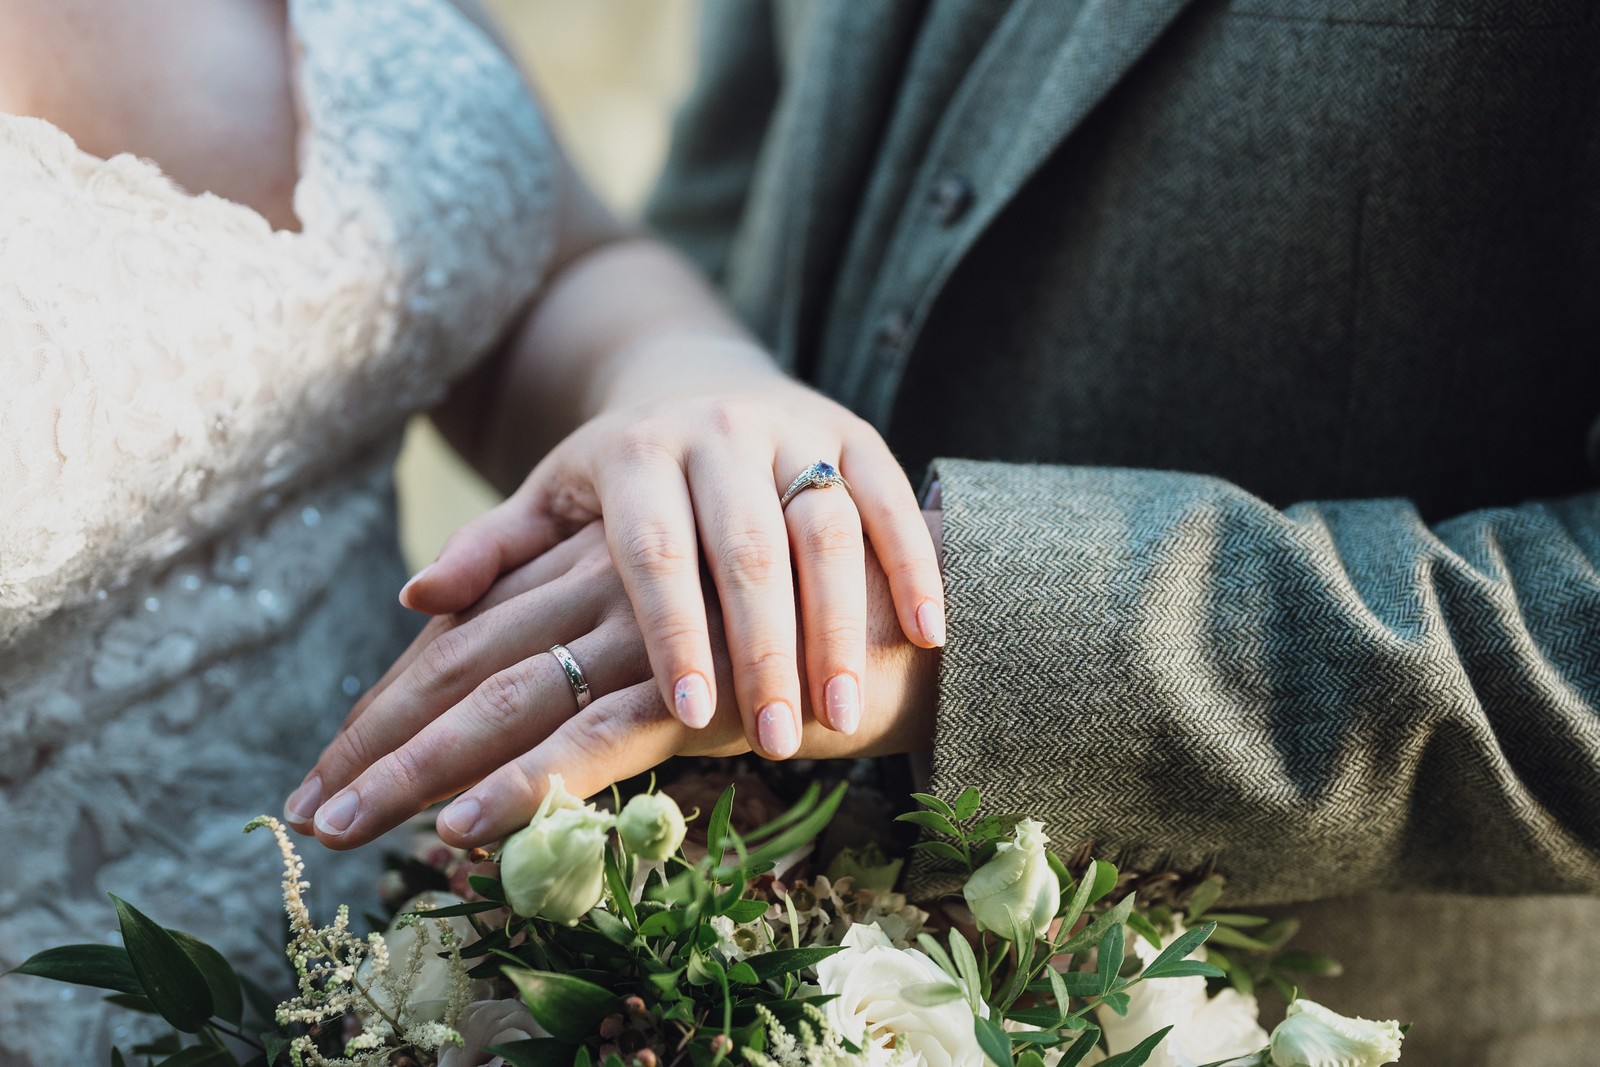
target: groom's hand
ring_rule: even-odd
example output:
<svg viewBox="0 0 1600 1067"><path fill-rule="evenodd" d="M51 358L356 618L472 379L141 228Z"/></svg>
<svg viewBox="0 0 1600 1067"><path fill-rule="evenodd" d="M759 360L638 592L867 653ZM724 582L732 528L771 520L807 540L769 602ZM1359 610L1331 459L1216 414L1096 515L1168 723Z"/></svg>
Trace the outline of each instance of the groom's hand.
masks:
<svg viewBox="0 0 1600 1067"><path fill-rule="evenodd" d="M739 711L730 697L720 700L709 727L689 729L666 708L650 670L643 639L598 522L501 580L469 611L434 619L374 688L361 699L285 809L290 824L338 850L362 845L441 799L462 793L439 817L439 833L448 842L465 847L494 841L525 824L539 803L550 773L561 773L574 793L589 795L677 755L733 755L750 750ZM875 707L854 736L826 729L804 709L801 754L812 757L869 755L923 748L931 744L937 652L913 646L903 635L884 574L869 551L866 569L869 623L867 668ZM592 703L580 713L566 674L548 648L560 642L568 648L591 686ZM732 694L720 619L712 615L711 632L719 694ZM927 516L937 541L937 512Z"/></svg>

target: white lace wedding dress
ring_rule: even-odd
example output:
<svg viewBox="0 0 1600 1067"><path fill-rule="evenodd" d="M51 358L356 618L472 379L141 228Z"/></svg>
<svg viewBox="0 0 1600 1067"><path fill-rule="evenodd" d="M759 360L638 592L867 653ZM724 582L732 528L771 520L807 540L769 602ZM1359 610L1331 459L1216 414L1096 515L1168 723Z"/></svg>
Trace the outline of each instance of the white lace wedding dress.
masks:
<svg viewBox="0 0 1600 1067"><path fill-rule="evenodd" d="M534 104L511 63L445 0L289 0L304 125L295 206L303 230L277 232L246 206L177 189L151 164L131 157L97 160L42 120L0 115L0 973L50 944L116 940L110 890L162 921L205 937L267 976L281 974L276 854L269 840L239 832L254 814L278 811L352 703L402 648L415 626L394 603L400 581L390 469L403 419L436 401L529 300L553 247L549 141ZM104 1064L110 1040L130 1040L129 1013L103 1008L99 994L24 976L0 977L0 1065ZM328 856L313 842L306 847L321 898L371 899L375 856Z"/></svg>

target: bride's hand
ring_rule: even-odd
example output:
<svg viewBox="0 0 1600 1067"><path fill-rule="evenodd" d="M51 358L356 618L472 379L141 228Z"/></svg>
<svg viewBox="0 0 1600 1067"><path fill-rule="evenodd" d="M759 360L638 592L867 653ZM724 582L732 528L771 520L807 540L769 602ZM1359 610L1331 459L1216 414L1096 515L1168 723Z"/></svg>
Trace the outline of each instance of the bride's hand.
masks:
<svg viewBox="0 0 1600 1067"><path fill-rule="evenodd" d="M763 757L784 759L798 751L805 702L824 726L849 735L860 726L866 679L866 597L863 578L863 530L887 575L899 624L909 641L928 649L944 643L943 593L934 551L909 482L878 433L845 408L785 376L752 344L736 339L676 338L668 334L613 362L595 416L551 451L507 501L453 535L438 560L412 580L401 595L406 605L433 615L461 611L477 601L499 576L535 558L603 514L610 551L643 632L644 647L662 699L688 727L706 727L721 699L700 569L702 545L726 631L733 689L748 741ZM779 496L807 466L821 459L839 468L853 491L806 490L781 509ZM796 657L796 575L806 652L805 700Z"/></svg>
<svg viewBox="0 0 1600 1067"><path fill-rule="evenodd" d="M407 652L357 705L285 810L291 824L338 850L362 845L436 801L466 789L438 818L443 839L463 847L491 842L524 825L542 798L550 772L561 773L574 793L587 796L676 755L730 755L749 750L737 709L724 698L705 729L692 730L669 714L652 679L643 640L597 522L501 580L480 603L458 616L434 618ZM866 755L926 748L932 741L936 653L913 646L900 634L885 576L870 555L864 568L868 625L863 669L874 695L874 712L853 737L810 725L802 732L800 754L818 757ZM576 711L573 689L555 656L539 650L562 642L581 666L594 698L586 710ZM711 641L721 649L717 615L712 611ZM727 671L727 655L718 654L712 670Z"/></svg>

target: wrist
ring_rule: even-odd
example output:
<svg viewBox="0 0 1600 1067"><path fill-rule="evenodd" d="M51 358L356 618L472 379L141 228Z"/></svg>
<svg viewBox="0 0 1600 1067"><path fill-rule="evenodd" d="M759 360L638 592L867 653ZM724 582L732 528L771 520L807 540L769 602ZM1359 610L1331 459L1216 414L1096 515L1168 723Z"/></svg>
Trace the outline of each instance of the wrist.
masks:
<svg viewBox="0 0 1600 1067"><path fill-rule="evenodd" d="M790 380L758 343L731 328L688 329L651 334L619 348L593 375L584 400L585 417L670 398Z"/></svg>

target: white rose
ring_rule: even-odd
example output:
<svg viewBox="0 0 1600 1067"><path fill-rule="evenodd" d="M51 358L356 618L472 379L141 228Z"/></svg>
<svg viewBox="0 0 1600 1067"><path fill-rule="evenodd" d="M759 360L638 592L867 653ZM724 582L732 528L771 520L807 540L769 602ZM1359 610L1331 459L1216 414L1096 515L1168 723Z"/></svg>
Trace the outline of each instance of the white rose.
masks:
<svg viewBox="0 0 1600 1067"><path fill-rule="evenodd" d="M913 1004L903 996L907 988L931 983L956 984L931 958L916 949L897 949L876 925L853 924L841 940L845 949L826 958L816 965L821 992L835 997L822 1006L831 1028L846 1039L881 1049L893 1044L909 1053L908 1067L985 1067L987 1060L977 1042L973 1016L965 997L931 1006ZM980 1003L980 1016L988 1018L989 1006Z"/></svg>
<svg viewBox="0 0 1600 1067"><path fill-rule="evenodd" d="M359 983L367 988L382 1013L399 1018L404 1023L426 1023L442 1021L450 999L454 965L445 952L439 923L447 923L461 947L476 939L473 930L466 917L457 916L445 919L421 919L403 926L391 925L383 935L389 959L389 975L395 975L404 969L425 928L429 942L422 951L419 970L404 992L404 1003L397 1006L387 981L372 976L370 960L364 961L357 972ZM400 909L401 914L417 911L418 907L439 908L461 903L459 899L442 892L427 892L416 897ZM472 986L475 993L488 994L493 984L475 981Z"/></svg>
<svg viewBox="0 0 1600 1067"><path fill-rule="evenodd" d="M511 837L502 849L500 875L509 905L519 915L572 924L600 902L604 892L604 852L607 832L615 822L615 816L599 811L568 793L559 775L551 775L549 791L528 826Z"/></svg>
<svg viewBox="0 0 1600 1067"><path fill-rule="evenodd" d="M1275 1067L1376 1067L1400 1060L1403 1035L1397 1022L1392 1020L1378 1022L1342 1016L1312 1001L1300 999L1289 1005L1285 1018L1271 1035L1271 1059Z"/></svg>
<svg viewBox="0 0 1600 1067"><path fill-rule="evenodd" d="M1013 841L999 843L996 855L971 875L962 891L980 928L1006 938L1011 938L1013 913L1024 928L1043 936L1058 911L1061 889L1059 879L1049 865L1044 849L1048 839L1039 820L1022 820L1015 828Z"/></svg>
<svg viewBox="0 0 1600 1067"><path fill-rule="evenodd" d="M464 1009L456 1028L463 1040L463 1047L447 1046L440 1054L437 1067L482 1067L505 1063L498 1057L493 1057L484 1050L492 1046L511 1044L520 1041L551 1036L538 1024L521 1000L476 1000Z"/></svg>
<svg viewBox="0 0 1600 1067"><path fill-rule="evenodd" d="M663 861L673 854L683 842L687 832L686 821L679 806L672 797L659 793L637 794L629 800L618 817L617 828L620 837L629 850L641 858L652 861Z"/></svg>
<svg viewBox="0 0 1600 1067"><path fill-rule="evenodd" d="M1130 988L1128 1014L1120 1017L1108 1008L1097 1008L1096 1015L1112 1054L1126 1051L1151 1034L1169 1025L1174 1028L1147 1059L1148 1067L1195 1067L1256 1052L1268 1044L1268 1035L1258 1022L1257 1001L1230 988L1208 998L1203 976L1175 978L1161 978L1140 982ZM1139 937L1133 943L1134 952L1147 966L1161 951ZM1169 944L1185 931L1181 925L1164 942Z"/></svg>

